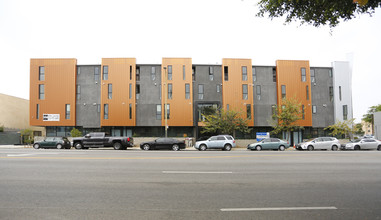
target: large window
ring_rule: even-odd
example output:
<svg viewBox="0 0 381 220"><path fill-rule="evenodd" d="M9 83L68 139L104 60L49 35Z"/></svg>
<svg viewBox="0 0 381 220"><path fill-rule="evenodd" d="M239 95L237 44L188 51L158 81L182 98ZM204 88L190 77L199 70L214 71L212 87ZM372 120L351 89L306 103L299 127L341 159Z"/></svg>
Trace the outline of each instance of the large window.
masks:
<svg viewBox="0 0 381 220"><path fill-rule="evenodd" d="M253 82L255 82L257 80L256 69L255 67L252 67L252 74Z"/></svg>
<svg viewBox="0 0 381 220"><path fill-rule="evenodd" d="M221 91L220 84L217 84L216 88L217 90L216 89L217 93L221 93L219 92Z"/></svg>
<svg viewBox="0 0 381 220"><path fill-rule="evenodd" d="M246 66L242 66L242 81L247 81L248 77L247 76L247 67Z"/></svg>
<svg viewBox="0 0 381 220"><path fill-rule="evenodd" d="M301 81L304 82L306 81L306 69L305 68L301 68Z"/></svg>
<svg viewBox="0 0 381 220"><path fill-rule="evenodd" d="M132 119L132 104L129 104L129 119Z"/></svg>
<svg viewBox="0 0 381 220"><path fill-rule="evenodd" d="M155 67L151 67L151 79L154 81L156 78L156 68Z"/></svg>
<svg viewBox="0 0 381 220"><path fill-rule="evenodd" d="M77 75L80 75L81 73L81 69L78 65L77 70Z"/></svg>
<svg viewBox="0 0 381 220"><path fill-rule="evenodd" d="M156 106L156 118L157 120L161 120L161 113L162 109L161 111L161 105L159 104L157 105Z"/></svg>
<svg viewBox="0 0 381 220"><path fill-rule="evenodd" d="M302 105L302 118L304 121L305 117L305 107L306 106Z"/></svg>
<svg viewBox="0 0 381 220"><path fill-rule="evenodd" d="M129 69L130 69L129 73L130 71L130 80L132 80L132 70L133 72L131 64Z"/></svg>
<svg viewBox="0 0 381 220"><path fill-rule="evenodd" d="M218 107L217 104L198 104L198 120L199 122L204 121L205 121L205 117L206 115L210 115L215 113Z"/></svg>
<svg viewBox="0 0 381 220"><path fill-rule="evenodd" d="M312 107L312 113L315 114L317 113L317 107L318 106L314 105Z"/></svg>
<svg viewBox="0 0 381 220"><path fill-rule="evenodd" d="M333 102L333 95L334 97L333 91L333 87L331 87L333 86L329 87L329 92L330 102Z"/></svg>
<svg viewBox="0 0 381 220"><path fill-rule="evenodd" d="M65 107L65 119L70 119L70 104L66 104Z"/></svg>
<svg viewBox="0 0 381 220"><path fill-rule="evenodd" d="M39 119L40 111L40 106L38 103L36 106L36 119Z"/></svg>
<svg viewBox="0 0 381 220"><path fill-rule="evenodd" d="M172 99L172 91L173 93L172 89L172 85L170 82L168 85L168 99Z"/></svg>
<svg viewBox="0 0 381 220"><path fill-rule="evenodd" d="M76 99L79 100L80 100L81 96L81 87L82 86L78 85L76 87Z"/></svg>
<svg viewBox="0 0 381 220"><path fill-rule="evenodd" d="M281 91L282 99L286 98L286 86L285 85L281 85Z"/></svg>
<svg viewBox="0 0 381 220"><path fill-rule="evenodd" d="M132 85L130 82L129 87L129 99L132 99Z"/></svg>
<svg viewBox="0 0 381 220"><path fill-rule="evenodd" d="M258 85L257 84L256 89L257 100L261 100L261 87L262 86Z"/></svg>
<svg viewBox="0 0 381 220"><path fill-rule="evenodd" d="M136 84L136 99L139 99L140 97L140 84Z"/></svg>
<svg viewBox="0 0 381 220"><path fill-rule="evenodd" d="M94 72L94 78L95 82L99 81L99 67L95 67Z"/></svg>
<svg viewBox="0 0 381 220"><path fill-rule="evenodd" d="M169 65L168 68L168 78L166 79L171 80L172 80L172 65Z"/></svg>
<svg viewBox="0 0 381 220"><path fill-rule="evenodd" d="M330 68L329 73L329 77L332 78L333 76L332 70Z"/></svg>
<svg viewBox="0 0 381 220"><path fill-rule="evenodd" d="M228 81L228 66L224 66L224 81Z"/></svg>
<svg viewBox="0 0 381 220"><path fill-rule="evenodd" d="M276 68L273 68L273 82L276 82Z"/></svg>
<svg viewBox="0 0 381 220"><path fill-rule="evenodd" d="M347 114L348 116L348 110L347 105L343 105L343 120L347 120L348 119Z"/></svg>
<svg viewBox="0 0 381 220"><path fill-rule="evenodd" d="M40 66L39 69L39 81L44 81L45 79L45 70L44 66Z"/></svg>
<svg viewBox="0 0 381 220"><path fill-rule="evenodd" d="M246 113L247 111L247 119L251 119L251 105L249 104L246 105L246 111L247 109Z"/></svg>
<svg viewBox="0 0 381 220"><path fill-rule="evenodd" d="M170 119L170 104L167 104L167 119Z"/></svg>
<svg viewBox="0 0 381 220"><path fill-rule="evenodd" d="M108 66L103 66L103 80L108 80Z"/></svg>
<svg viewBox="0 0 381 220"><path fill-rule="evenodd" d="M136 67L136 81L140 81L140 67Z"/></svg>
<svg viewBox="0 0 381 220"><path fill-rule="evenodd" d="M306 100L309 100L309 87L307 84L306 89Z"/></svg>
<svg viewBox="0 0 381 220"><path fill-rule="evenodd" d="M342 89L341 91L341 86L339 86L339 99L341 102L342 98L342 91L341 93Z"/></svg>
<svg viewBox="0 0 381 220"><path fill-rule="evenodd" d="M186 80L186 69L184 64L183 67L183 80Z"/></svg>
<svg viewBox="0 0 381 220"><path fill-rule="evenodd" d="M199 84L198 87L198 99L200 100L204 99L204 85L203 84Z"/></svg>
<svg viewBox="0 0 381 220"><path fill-rule="evenodd" d="M109 105L108 104L104 104L104 119L109 119Z"/></svg>
<svg viewBox="0 0 381 220"><path fill-rule="evenodd" d="M108 84L108 99L112 99L112 84Z"/></svg>
<svg viewBox="0 0 381 220"><path fill-rule="evenodd" d="M316 79L315 78L315 70L314 69L310 69L311 81L311 83L315 83Z"/></svg>
<svg viewBox="0 0 381 220"><path fill-rule="evenodd" d="M248 85L247 84L243 84L242 87L242 98L243 100L247 100L248 98Z"/></svg>
<svg viewBox="0 0 381 220"><path fill-rule="evenodd" d="M190 99L190 84L185 84L185 99Z"/></svg>
<svg viewBox="0 0 381 220"><path fill-rule="evenodd" d="M195 81L196 79L196 71L195 67L192 67L192 81Z"/></svg>
<svg viewBox="0 0 381 220"><path fill-rule="evenodd" d="M39 87L39 98L40 100L44 100L45 98L45 93L44 84L40 84Z"/></svg>
<svg viewBox="0 0 381 220"><path fill-rule="evenodd" d="M213 68L212 66L209 66L209 77L210 81L213 81L214 77L214 73Z"/></svg>

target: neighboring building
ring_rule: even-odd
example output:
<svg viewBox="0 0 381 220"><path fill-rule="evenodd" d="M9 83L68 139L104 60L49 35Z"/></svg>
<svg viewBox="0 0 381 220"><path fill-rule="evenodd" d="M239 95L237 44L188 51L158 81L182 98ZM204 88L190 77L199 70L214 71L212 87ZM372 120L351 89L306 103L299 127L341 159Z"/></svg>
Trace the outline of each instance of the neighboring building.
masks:
<svg viewBox="0 0 381 220"><path fill-rule="evenodd" d="M364 130L364 135L374 135L373 131L372 124L364 121L361 121L362 127L363 132Z"/></svg>
<svg viewBox="0 0 381 220"><path fill-rule="evenodd" d="M381 140L381 112L375 112L374 115L374 133L373 133L376 139Z"/></svg>
<svg viewBox="0 0 381 220"><path fill-rule="evenodd" d="M77 65L76 59L31 59L30 125L46 127L48 136L66 136L74 126L86 133L101 130L113 135L136 136L164 136L165 122L164 115L166 111L169 136L200 136L200 128L203 124L203 113L212 108L240 111L249 121L249 126L253 128L251 134L244 135L237 132L237 137L255 138L256 132L271 131L272 115L276 105L280 105L282 98L295 98L302 104L303 118L297 123L305 129L293 133L293 139L298 142L307 137L326 135L325 127L334 124L336 120L352 119L351 72L348 62L334 62L332 67L310 67L309 61L278 60L275 66L253 66L251 59L223 59L221 65L192 64L192 58L162 58L162 64L136 64L136 58L104 58L101 65Z"/></svg>

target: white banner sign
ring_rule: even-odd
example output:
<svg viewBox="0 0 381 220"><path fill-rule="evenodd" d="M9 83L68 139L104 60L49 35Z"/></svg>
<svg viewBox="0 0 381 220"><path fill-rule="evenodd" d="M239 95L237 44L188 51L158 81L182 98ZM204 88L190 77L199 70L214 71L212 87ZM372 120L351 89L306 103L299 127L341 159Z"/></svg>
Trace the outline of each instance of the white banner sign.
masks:
<svg viewBox="0 0 381 220"><path fill-rule="evenodd" d="M43 121L60 121L60 114L43 114Z"/></svg>

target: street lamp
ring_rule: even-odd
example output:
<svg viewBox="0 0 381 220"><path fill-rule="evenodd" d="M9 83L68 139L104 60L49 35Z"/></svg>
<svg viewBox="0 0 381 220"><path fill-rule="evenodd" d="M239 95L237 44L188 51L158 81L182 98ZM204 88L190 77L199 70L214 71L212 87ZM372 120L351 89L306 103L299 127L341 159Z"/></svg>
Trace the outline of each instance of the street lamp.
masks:
<svg viewBox="0 0 381 220"><path fill-rule="evenodd" d="M167 83L166 85L167 78L166 80L167 75L166 71L167 69L166 67L162 67L164 68L164 73L165 73L163 78L164 80L164 84L163 82L164 86L164 112L165 128L165 138L167 138L167 132L168 128L167 119Z"/></svg>

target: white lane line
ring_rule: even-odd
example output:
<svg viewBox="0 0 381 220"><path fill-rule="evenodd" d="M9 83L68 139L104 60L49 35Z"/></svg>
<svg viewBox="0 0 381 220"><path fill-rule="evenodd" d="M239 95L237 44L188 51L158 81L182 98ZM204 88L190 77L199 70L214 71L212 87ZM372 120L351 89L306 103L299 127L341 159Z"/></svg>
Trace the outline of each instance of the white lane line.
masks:
<svg viewBox="0 0 381 220"><path fill-rule="evenodd" d="M18 157L29 156L44 155L55 155L60 153L34 153L32 154L7 154L8 157Z"/></svg>
<svg viewBox="0 0 381 220"><path fill-rule="evenodd" d="M210 171L162 171L162 173L171 174L232 174L233 172L228 171L224 172Z"/></svg>
<svg viewBox="0 0 381 220"><path fill-rule="evenodd" d="M281 207L263 208L228 208L221 209L219 210L227 212L230 211L269 211L286 211L309 210L335 210L338 208L331 206L333 207Z"/></svg>

